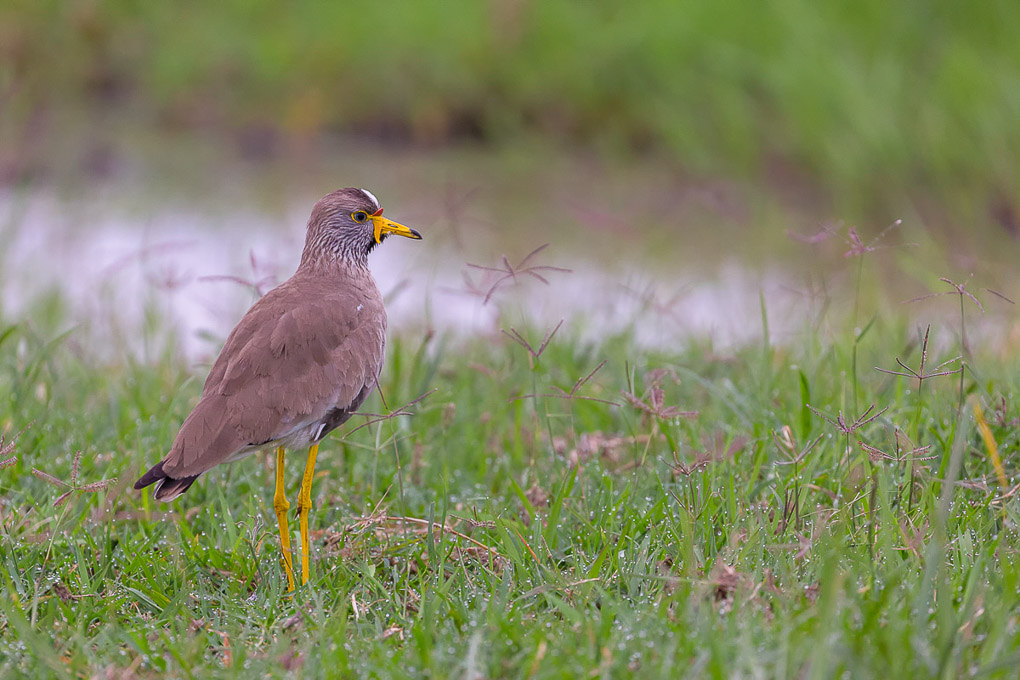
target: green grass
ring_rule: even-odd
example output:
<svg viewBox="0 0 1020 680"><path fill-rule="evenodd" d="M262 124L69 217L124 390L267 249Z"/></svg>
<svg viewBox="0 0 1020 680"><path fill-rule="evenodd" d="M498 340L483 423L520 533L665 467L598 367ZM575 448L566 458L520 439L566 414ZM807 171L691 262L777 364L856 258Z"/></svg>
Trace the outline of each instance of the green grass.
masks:
<svg viewBox="0 0 1020 680"><path fill-rule="evenodd" d="M627 333L587 345L562 328L538 359L508 337L392 337L382 384L391 410L433 389L406 417L395 417L326 441L313 491L313 583L290 597L285 591L272 510L272 465L261 455L214 470L168 508L129 488L135 477L165 451L199 392L204 370L192 371L175 355L97 364L75 333L58 335L63 313L54 301L0 327L0 425L18 460L0 471L0 674L63 677L125 672L127 677L281 677L293 668L308 677L835 677L1013 677L1020 660L1020 572L1017 495L1006 498L973 417L973 403L981 404L1002 457L1007 486L1017 484L1020 356L1015 345L958 347L958 326L939 321L932 332L927 368L964 353L967 372L917 381L873 371L919 365L923 331L901 311L863 323L881 308L878 296L866 294L852 307L833 302L804 334L782 343L769 339L729 351L688 337L669 350L638 349ZM76 490L64 505L51 507L63 489L30 473L33 467L69 482L77 450L83 451L78 485L117 478L105 491ZM907 462L872 460L858 440L895 456L897 429L932 460ZM874 403L882 415L847 435L811 410L852 421ZM292 452L287 470L294 503L303 452ZM534 347L548 328L522 332ZM605 362L568 400L562 395ZM499 325L522 327L509 310Z"/></svg>
<svg viewBox="0 0 1020 680"><path fill-rule="evenodd" d="M10 66L0 81L5 113L0 129L14 149L12 164L58 137L54 151L66 145L69 127L84 139L117 138L126 116L173 137L183 130L205 130L258 154L292 147L306 151L325 130L430 144L461 140L507 143L531 135L551 145L657 153L689 172L728 179L756 178L796 196L802 190L843 218L885 217L910 205L944 228L1016 230L1020 104L1020 15L1010 0L975 3L864 0L850 4L790 0L779 3L699 3L652 0L626 4L563 1L456 3L428 0L392 3L214 3L60 2L53 0L14 0L0 9L0 54ZM101 158L105 148L98 142L81 154ZM44 157L43 174L65 165ZM77 110L85 124L70 125L67 111Z"/></svg>

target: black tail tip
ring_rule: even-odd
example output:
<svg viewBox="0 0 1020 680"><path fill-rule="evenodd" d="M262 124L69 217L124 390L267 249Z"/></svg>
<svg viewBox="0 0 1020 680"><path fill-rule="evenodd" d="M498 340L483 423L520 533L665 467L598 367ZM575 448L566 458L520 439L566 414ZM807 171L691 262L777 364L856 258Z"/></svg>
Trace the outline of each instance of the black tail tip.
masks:
<svg viewBox="0 0 1020 680"><path fill-rule="evenodd" d="M133 488L136 490L140 490L145 488L162 479L166 478L167 476L163 471L163 462L161 461L152 467L140 478L136 481Z"/></svg>
<svg viewBox="0 0 1020 680"><path fill-rule="evenodd" d="M148 470L134 485L134 490L140 490L156 483L153 495L156 500L167 502L171 501L186 492L198 477L197 475L180 478L172 478L163 471L163 462L161 461Z"/></svg>

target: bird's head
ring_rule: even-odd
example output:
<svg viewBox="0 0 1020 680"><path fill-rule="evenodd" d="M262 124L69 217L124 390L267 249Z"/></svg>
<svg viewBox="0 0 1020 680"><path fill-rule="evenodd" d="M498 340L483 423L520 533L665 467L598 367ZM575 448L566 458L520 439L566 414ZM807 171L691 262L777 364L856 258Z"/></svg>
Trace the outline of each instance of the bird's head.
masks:
<svg viewBox="0 0 1020 680"><path fill-rule="evenodd" d="M422 239L421 235L415 230L382 217L383 210L375 196L365 189L345 188L334 191L318 201L313 209L309 220L304 253L302 260L342 259L354 264L366 265L368 254L391 233L413 239Z"/></svg>

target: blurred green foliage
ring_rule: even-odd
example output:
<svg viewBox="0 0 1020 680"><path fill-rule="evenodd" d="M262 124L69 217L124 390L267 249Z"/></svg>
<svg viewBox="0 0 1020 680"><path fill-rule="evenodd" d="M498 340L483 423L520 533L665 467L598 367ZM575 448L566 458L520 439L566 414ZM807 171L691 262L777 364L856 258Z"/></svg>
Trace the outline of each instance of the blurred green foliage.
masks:
<svg viewBox="0 0 1020 680"><path fill-rule="evenodd" d="M1020 178L1020 14L1011 0L981 2L860 0L849 4L788 0L770 3L649 0L635 3L509 0L457 3L429 0L381 3L358 0L340 3L158 2L80 0L8 0L0 11L0 52L4 106L26 118L39 106L118 106L175 129L256 127L298 137L338 130L435 143L465 138L509 143L523 133L613 151L662 150L690 171L818 186L846 210L909 197L962 208L970 215L996 214L1000 223L1015 230Z"/></svg>

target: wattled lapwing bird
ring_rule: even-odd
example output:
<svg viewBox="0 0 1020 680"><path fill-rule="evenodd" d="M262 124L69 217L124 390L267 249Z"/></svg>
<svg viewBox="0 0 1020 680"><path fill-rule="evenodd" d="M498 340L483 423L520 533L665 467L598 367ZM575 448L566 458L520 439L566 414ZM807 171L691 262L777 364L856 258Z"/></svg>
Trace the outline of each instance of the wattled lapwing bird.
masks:
<svg viewBox="0 0 1020 680"><path fill-rule="evenodd" d="M311 488L319 441L350 418L376 387L383 362L387 319L382 298L368 267L368 254L390 234L421 240L419 232L384 218L377 198L367 190L347 187L329 194L316 203L310 217L301 261L293 276L258 300L236 325L211 369L198 404L183 423L168 454L133 485L136 490L155 484L154 498L169 502L187 491L199 476L221 463L235 461L259 449L276 448L276 483L274 500L289 591L295 589L284 486L285 449L310 446L298 499L302 561L302 585L309 577L308 515L311 507Z"/></svg>

